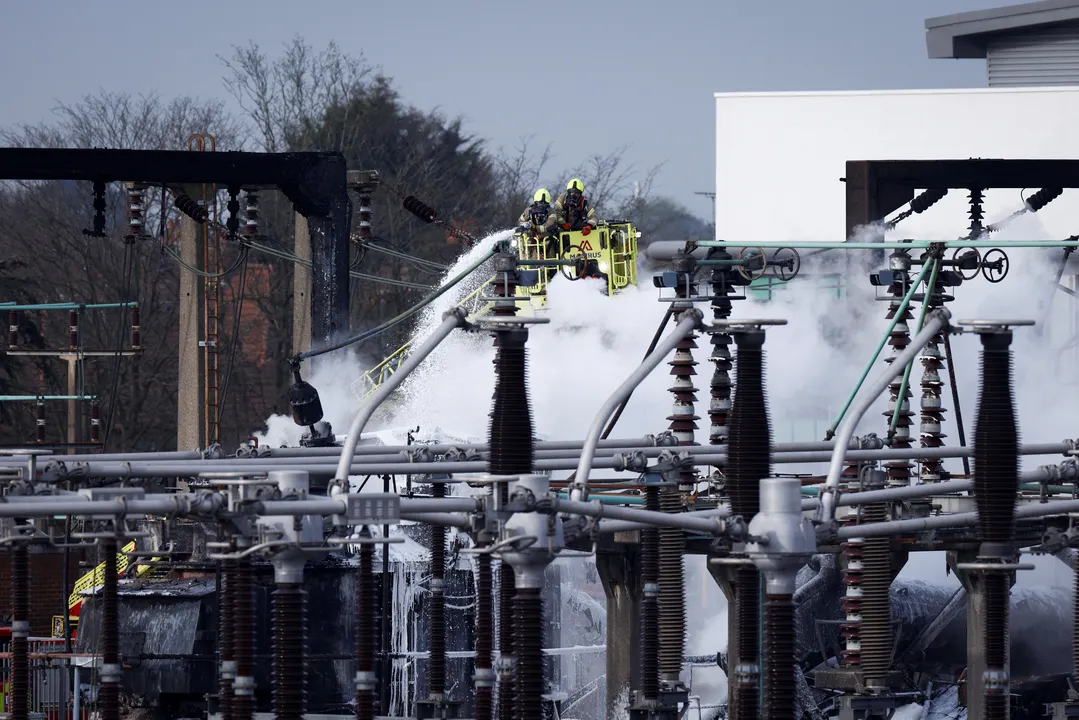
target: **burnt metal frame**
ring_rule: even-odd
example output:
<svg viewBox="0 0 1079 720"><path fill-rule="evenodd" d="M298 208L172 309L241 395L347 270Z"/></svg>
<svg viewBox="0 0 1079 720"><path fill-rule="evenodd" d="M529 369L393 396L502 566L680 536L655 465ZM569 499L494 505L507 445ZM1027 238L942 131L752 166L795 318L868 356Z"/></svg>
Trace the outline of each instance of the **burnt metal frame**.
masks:
<svg viewBox="0 0 1079 720"><path fill-rule="evenodd" d="M349 257L351 202L348 192L346 161L341 153L317 152L273 153L47 148L0 148L0 180L74 180L108 182L135 182L164 186L214 182L218 186L277 188L285 194L298 212L308 218L313 265L311 314L312 342L317 345L331 344L346 336L349 330Z"/></svg>
<svg viewBox="0 0 1079 720"><path fill-rule="evenodd" d="M846 237L850 238L857 227L878 221L913 199L916 190L937 189L982 189L1059 187L1064 188L1079 188L1079 160L1036 160L969 159L965 160L899 160L847 161L844 181L846 185Z"/></svg>

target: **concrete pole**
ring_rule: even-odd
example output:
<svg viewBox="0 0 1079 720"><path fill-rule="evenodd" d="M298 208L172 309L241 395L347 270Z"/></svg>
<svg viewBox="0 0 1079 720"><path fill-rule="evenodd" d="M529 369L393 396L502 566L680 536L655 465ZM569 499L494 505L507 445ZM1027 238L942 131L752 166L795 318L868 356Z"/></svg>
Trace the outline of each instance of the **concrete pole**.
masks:
<svg viewBox="0 0 1079 720"><path fill-rule="evenodd" d="M312 328L311 303L312 279L311 269L299 263L294 263L293 297L293 320L292 355L311 350ZM308 222L305 216L295 212L295 229L294 254L303 260L311 261L312 253Z"/></svg>
<svg viewBox="0 0 1079 720"><path fill-rule="evenodd" d="M67 417L68 421L67 434L67 442L73 445L81 441L81 416L79 412L79 401L71 399L67 403ZM79 358L74 353L63 358L67 361L67 394L72 398L79 394L78 374L79 366ZM75 453L76 449L72 448L70 452Z"/></svg>
<svg viewBox="0 0 1079 720"><path fill-rule="evenodd" d="M732 677L733 671L741 661L738 645L739 634L744 631L740 625L740 619L735 607L736 584L734 580L736 567L732 565L714 565L709 561L714 557L723 557L708 555L706 559L708 572L719 587L727 602L728 637L727 642L727 677L728 689L733 685ZM735 695L728 691L728 717L738 717L737 712ZM756 628L748 630L755 632Z"/></svg>
<svg viewBox="0 0 1079 720"><path fill-rule="evenodd" d="M203 394L204 382L203 364L204 355L201 343L203 336L204 278L180 266L179 301L178 384L177 450L197 450L205 447ZM202 236L199 223L185 215L180 218L180 258L189 266L203 270Z"/></svg>
<svg viewBox="0 0 1079 720"><path fill-rule="evenodd" d="M639 545L616 543L615 547L625 548L616 554L608 553L596 554L596 565L606 597L606 717L623 717L627 706L633 703L632 691L639 688L640 640L640 588ZM639 537L639 530L626 533Z"/></svg>
<svg viewBox="0 0 1079 720"><path fill-rule="evenodd" d="M975 562L977 553L972 551L958 552L948 551L946 562L959 579L967 594L967 661L965 690L967 713L968 718L981 718L984 714L984 688L983 675L986 669L984 641L985 608L983 586L984 575L977 572L957 569L956 564ZM1008 648L1004 670L1010 674L1010 648ZM1011 584L1015 583L1015 572L1011 576Z"/></svg>

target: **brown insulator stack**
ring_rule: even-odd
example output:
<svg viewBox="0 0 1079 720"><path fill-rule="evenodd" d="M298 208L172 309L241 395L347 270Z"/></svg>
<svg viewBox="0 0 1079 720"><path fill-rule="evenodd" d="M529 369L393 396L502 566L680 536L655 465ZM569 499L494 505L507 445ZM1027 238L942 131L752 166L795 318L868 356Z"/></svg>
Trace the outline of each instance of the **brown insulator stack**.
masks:
<svg viewBox="0 0 1079 720"><path fill-rule="evenodd" d="M678 683L683 661L686 626L684 565L685 543L683 530L676 528L660 527L658 531L659 570L658 577L659 668L662 681L670 687ZM682 511L681 497L677 488L666 485L659 492L660 511L675 514Z"/></svg>
<svg viewBox="0 0 1079 720"><path fill-rule="evenodd" d="M493 613L492 602L493 584L491 554L483 553L477 557L477 594L475 623L476 643L475 716L476 720L492 720L492 691Z"/></svg>
<svg viewBox="0 0 1079 720"><path fill-rule="evenodd" d="M544 720L542 697L544 689L544 679L542 645L543 632L541 588L526 587L517 589L514 600L515 624L514 647L516 666L515 689L515 720Z"/></svg>
<svg viewBox="0 0 1079 720"><path fill-rule="evenodd" d="M233 720L233 679L235 675L235 665L233 653L233 602L232 597L236 560L226 560L222 562L221 573L222 578L221 591L218 600L218 647L220 664L219 675L218 706L222 720Z"/></svg>
<svg viewBox="0 0 1079 720"><path fill-rule="evenodd" d="M983 226L984 214L983 206L984 198L984 193L982 189L972 188L969 191L969 211L968 213L970 221L969 230L969 238L976 239L984 232L984 224Z"/></svg>
<svg viewBox="0 0 1079 720"><path fill-rule="evenodd" d="M300 584L290 583L279 583L272 596L274 627L273 652L273 673L274 677L273 700L274 715L277 720L302 720L306 709L306 669L305 665L306 633L305 592Z"/></svg>
<svg viewBox="0 0 1079 720"><path fill-rule="evenodd" d="M372 235L372 197L370 192L365 191L358 194L358 235L361 242L366 242L370 240Z"/></svg>
<svg viewBox="0 0 1079 720"><path fill-rule="evenodd" d="M923 368L921 383L920 447L933 448L942 447L946 436L942 431L942 425L945 409L942 404L943 381L941 375L944 365L944 358L941 348L944 342L944 333L938 333L923 349L920 358ZM924 458L920 460L921 466L921 481L927 483L945 480L942 460L938 458ZM928 289L924 301L927 305L927 313L943 305L943 297L939 281L935 287ZM931 261L927 255L925 262Z"/></svg>
<svg viewBox="0 0 1079 720"><path fill-rule="evenodd" d="M975 432L974 485L981 544L978 556L987 559L1008 562L1014 559L1014 515L1018 489L1019 467L1019 436L1012 391L1010 346L1011 332L988 332L981 335L983 348L981 388ZM987 571L984 576L984 597L985 607L984 640L986 669L984 717L988 720L1006 720L1009 713L1009 678L1006 668L1008 644L1009 599L1011 580L1009 570Z"/></svg>
<svg viewBox="0 0 1079 720"><path fill-rule="evenodd" d="M495 333L496 356L494 360L496 378L488 437L489 441L488 473L497 477L532 473L534 461L534 434L527 387L526 329L500 330ZM499 567L499 633L500 667L498 675L498 720L512 720L516 703L514 638L521 631L516 625L514 615L515 579L512 567L504 560ZM509 298L514 297L518 282L515 257L506 253L495 256L495 275L491 283L492 295ZM500 316L514 316L518 308L513 302L496 301L492 314ZM509 503L508 482L501 482L497 488L502 506ZM523 686L531 688L534 682L527 677ZM542 684L542 663L539 669ZM537 707L541 700L536 696Z"/></svg>
<svg viewBox="0 0 1079 720"><path fill-rule="evenodd" d="M854 537L841 543L842 579L845 590L841 603L845 616L845 622L840 625L840 633L844 646L840 653L842 666L857 668L860 664L861 642L860 629L862 618L861 610L864 554L864 538ZM841 492L851 493L860 491L859 462L846 463L841 474ZM837 507L836 514L840 526L857 525L860 521L860 506Z"/></svg>
<svg viewBox="0 0 1079 720"><path fill-rule="evenodd" d="M764 663L764 697L761 710L761 720L796 720L797 693L795 691L795 607L791 595L770 595L766 596L763 645Z"/></svg>
<svg viewBox="0 0 1079 720"><path fill-rule="evenodd" d="M431 578L429 585L429 664L428 668L429 682L429 700L440 701L444 699L445 690L446 668L445 600L444 591L446 532L445 527L440 525L431 525L429 529L430 535ZM445 495L445 485L437 481L433 486L433 497L442 499Z"/></svg>
<svg viewBox="0 0 1079 720"><path fill-rule="evenodd" d="M431 223L436 219L437 215L436 211L432 208L413 196L408 196L402 201L402 206L411 213L426 223Z"/></svg>
<svg viewBox="0 0 1079 720"><path fill-rule="evenodd" d="M232 596L233 608L233 652L236 668L234 681L233 716L234 720L252 720L255 706L255 683L253 661L255 638L255 622L254 569L249 559L243 558L237 561L234 577L234 588Z"/></svg>
<svg viewBox="0 0 1079 720"><path fill-rule="evenodd" d="M245 192L245 225L243 231L243 235L249 238L255 237L259 235L260 201L259 192L255 189L247 189Z"/></svg>
<svg viewBox="0 0 1079 720"><path fill-rule="evenodd" d="M641 573L642 595L640 603L640 632L641 636L640 651L641 674L640 689L644 700L653 702L658 698L660 673L659 666L659 547L658 528L650 526L641 530ZM650 485L645 490L646 509L656 513L661 510L660 489L657 485Z"/></svg>
<svg viewBox="0 0 1079 720"><path fill-rule="evenodd" d="M911 259L907 250L895 250L889 258L889 266L893 276L887 291L891 297L887 317L890 321L899 314L899 318L889 337L888 343L892 354L884 360L890 365L911 343L909 323L913 316L909 305L899 313L903 298L909 288ZM900 398L902 376L894 379L889 386L889 403L884 414L889 427L897 405L900 409L894 433L890 436L890 448L895 449L907 449L911 447L910 426L913 415L909 406L909 400L912 395L908 385L904 397ZM886 462L888 485L898 487L909 486L913 464L907 459L897 459Z"/></svg>
<svg viewBox="0 0 1079 720"><path fill-rule="evenodd" d="M20 542L15 545L12 558L11 588L12 592L10 686L10 704L9 709L11 720L28 720L30 705L28 641L30 633L29 612L29 561L28 550L25 544Z"/></svg>
<svg viewBox="0 0 1079 720"><path fill-rule="evenodd" d="M98 699L102 720L120 720L119 696L121 676L119 653L117 548L116 538L109 537L102 540L100 546L104 555L103 562L103 583L101 595L101 622L102 668Z"/></svg>
<svg viewBox="0 0 1079 720"><path fill-rule="evenodd" d="M891 666L893 643L890 600L891 572L891 542L889 536L863 538L862 552L863 556L860 636L860 663L864 682L868 686L885 687ZM861 523L881 523L889 520L889 509L887 503L871 503L862 507ZM885 484L885 472L876 470L869 470L866 475L865 490L881 489Z"/></svg>
<svg viewBox="0 0 1079 720"><path fill-rule="evenodd" d="M736 334L736 381L730 421L727 473L732 515L741 516L748 522L760 511L760 480L771 476L771 435L763 382L763 351L764 333L758 329ZM760 672L758 645L760 574L755 567L741 566L736 573L734 606L738 616L739 667L735 667L732 718L736 720L754 720L758 717Z"/></svg>
<svg viewBox="0 0 1079 720"><path fill-rule="evenodd" d="M1073 679L1074 687L1079 688L1079 572L1075 572L1073 583Z"/></svg>
<svg viewBox="0 0 1079 720"><path fill-rule="evenodd" d="M499 639L500 665L497 678L498 686L498 720L514 720L515 684L514 645L515 629L513 620L514 610L514 600L516 593L515 580L512 568L507 562L501 562L499 568Z"/></svg>
<svg viewBox="0 0 1079 720"><path fill-rule="evenodd" d="M373 574L373 545L368 542L360 545L357 584L356 631L357 687L355 714L356 720L373 720L375 705L374 659L375 605L375 586ZM363 532L364 539L370 539L369 533ZM383 545L383 552L388 552L388 545ZM386 677L381 680L388 683L390 678ZM389 582L388 578L384 577L383 582Z"/></svg>
<svg viewBox="0 0 1079 720"><path fill-rule="evenodd" d="M129 229L127 237L132 240L140 238L144 235L145 194L143 189L131 185L128 190L129 210L129 216L128 221Z"/></svg>
<svg viewBox="0 0 1079 720"><path fill-rule="evenodd" d="M185 193L179 193L174 196L174 206L186 215L199 223L204 223L208 218L208 212L205 207Z"/></svg>
<svg viewBox="0 0 1079 720"><path fill-rule="evenodd" d="M668 362L673 383L669 389L673 397L672 414L666 418L670 423L668 428L681 446L696 446L695 433L699 417L695 413L696 393L693 378L696 374L693 351L697 346L695 333L688 333L676 347L672 360ZM674 266L678 273L678 282L675 289L676 296L688 302L675 304L677 317L678 309L690 308L689 300L695 286L692 280L694 261L691 256L675 260ZM693 491L696 479L696 469L691 466L681 470L679 474L679 490L688 493Z"/></svg>
<svg viewBox="0 0 1079 720"><path fill-rule="evenodd" d="M69 310L69 336L68 340L69 348L74 350L79 347L79 310Z"/></svg>
<svg viewBox="0 0 1079 720"><path fill-rule="evenodd" d="M731 407L732 385L730 373L733 365L730 347L733 341L730 334L717 329L712 331L710 340L712 351L709 360L715 366L710 385L710 395L709 416L710 420L709 441L710 445L719 445L727 443L728 433L727 426ZM715 265L711 273L712 290L711 307L716 329L731 316L733 300L729 297L734 293L735 273L730 265ZM730 263L735 258L723 248L710 248L706 259Z"/></svg>

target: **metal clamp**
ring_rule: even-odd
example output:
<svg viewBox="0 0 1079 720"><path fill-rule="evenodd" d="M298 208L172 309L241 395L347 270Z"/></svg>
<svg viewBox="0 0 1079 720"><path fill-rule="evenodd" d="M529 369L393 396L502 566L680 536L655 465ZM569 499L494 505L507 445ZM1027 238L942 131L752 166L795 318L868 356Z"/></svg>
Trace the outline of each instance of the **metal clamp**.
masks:
<svg viewBox="0 0 1079 720"><path fill-rule="evenodd" d="M493 554L500 551L507 546L514 546L514 551L520 551L532 546L538 542L538 538L534 536L518 536L504 539L484 548L463 548L458 551L462 554L475 555L482 555ZM517 546L516 543L527 543L522 545Z"/></svg>
<svg viewBox="0 0 1079 720"><path fill-rule="evenodd" d="M1012 320L999 320L974 319L970 320L959 320L953 324L970 328L969 332L980 334L1000 333L1009 332L1012 327L1033 326L1037 323L1033 320L1018 319Z"/></svg>
<svg viewBox="0 0 1079 720"><path fill-rule="evenodd" d="M369 537L351 536L343 538L328 538L326 541L327 544L335 547L346 546L377 545L397 544L406 542L404 537Z"/></svg>

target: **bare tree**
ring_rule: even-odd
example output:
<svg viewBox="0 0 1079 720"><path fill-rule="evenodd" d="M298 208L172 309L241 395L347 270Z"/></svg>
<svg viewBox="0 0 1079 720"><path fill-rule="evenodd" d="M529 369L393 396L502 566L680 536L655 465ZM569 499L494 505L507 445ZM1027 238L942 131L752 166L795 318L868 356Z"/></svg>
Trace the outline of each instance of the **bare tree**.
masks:
<svg viewBox="0 0 1079 720"><path fill-rule="evenodd" d="M534 155L530 147L533 137L522 137L517 146L510 152L500 148L494 159L500 191L508 206L503 210L508 223L513 221L520 209L529 203L533 194L540 186L540 179L552 156L550 144Z"/></svg>
<svg viewBox="0 0 1079 720"><path fill-rule="evenodd" d="M595 154L571 172L564 172L557 186L562 189L570 177L580 177L585 185L588 198L601 216L625 218L632 218L638 204L651 196L652 186L663 165L656 165L642 172L635 163L627 163L626 156L631 146L624 144L605 154Z"/></svg>
<svg viewBox="0 0 1079 720"><path fill-rule="evenodd" d="M348 109L351 100L363 91L373 70L362 57L345 55L332 40L323 51L317 52L297 35L285 47L284 53L277 60L270 60L257 43L251 42L245 47L234 46L231 60L218 56L229 71L224 84L240 104L256 131L261 149L270 152L292 151L309 149L338 150L352 141L348 134L354 125L346 120L331 130L324 125L325 114L331 109Z"/></svg>
<svg viewBox="0 0 1079 720"><path fill-rule="evenodd" d="M165 250L175 213L160 204L158 193L149 192L143 239L131 244L122 241L127 230L127 195L117 184L106 187L106 237L89 237L82 231L92 226L92 190L86 182L12 183L0 196L0 221L5 233L5 250L22 264L8 275L21 283L22 295L37 302L114 303L122 298L139 302L142 318L142 354L136 358L121 360L106 358L86 363L85 392L101 396L105 431L122 446L143 449L164 449L175 446L178 266ZM21 146L187 149L191 134L211 132L220 151L242 145L239 124L217 103L185 98L164 101L155 95L101 94L56 109L57 121L5 130L0 135L7 144ZM80 321L81 342L87 349L115 350L128 344L130 321L125 310L86 310ZM8 358L9 385L23 389L21 394L67 394L62 365L52 360L29 362L21 358ZM36 327L38 348L66 346L66 314L53 312L23 313L22 323ZM24 442L32 436L32 413L17 408L13 420L0 431L6 441ZM59 439L64 412L51 411L50 439Z"/></svg>

